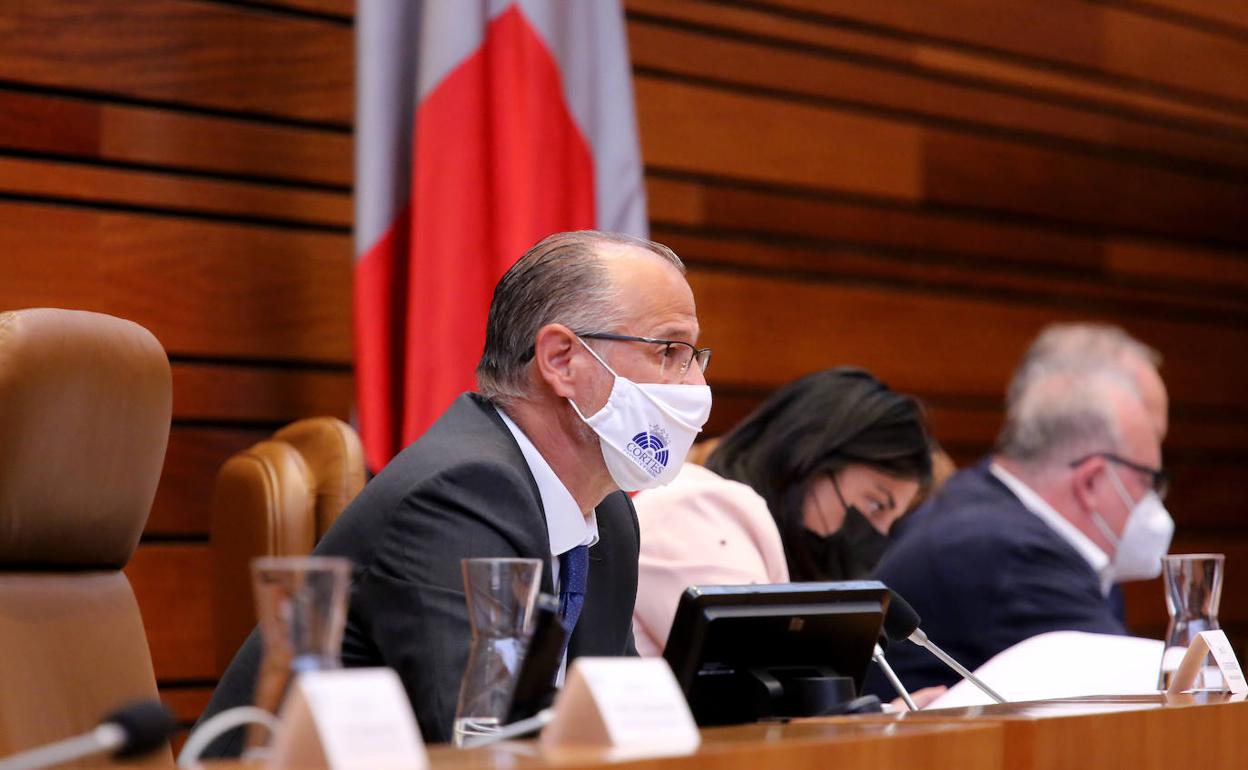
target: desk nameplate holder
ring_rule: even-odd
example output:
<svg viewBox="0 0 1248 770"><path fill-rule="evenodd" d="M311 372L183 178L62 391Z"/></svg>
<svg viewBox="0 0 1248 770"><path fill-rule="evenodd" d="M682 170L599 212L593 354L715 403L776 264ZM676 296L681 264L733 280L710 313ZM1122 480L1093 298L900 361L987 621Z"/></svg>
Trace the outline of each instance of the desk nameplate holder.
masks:
<svg viewBox="0 0 1248 770"><path fill-rule="evenodd" d="M1225 686L1231 693L1241 696L1248 692L1248 682L1245 678L1232 646L1222 630L1201 631L1190 646L1172 677L1167 693L1176 694L1192 688L1202 668L1207 656L1212 655L1221 675Z"/></svg>
<svg viewBox="0 0 1248 770"><path fill-rule="evenodd" d="M541 741L544 749L575 747L605 748L630 755L666 755L693 752L700 744L699 732L683 695L667 662L661 658L578 658L572 664L564 687L555 701L553 721L542 732Z"/></svg>
<svg viewBox="0 0 1248 770"><path fill-rule="evenodd" d="M390 770L427 770L429 761L409 700L396 673L387 667L306 672L296 678L279 714L279 726L274 737L270 768L281 770L293 769L362 770L384 767Z"/></svg>

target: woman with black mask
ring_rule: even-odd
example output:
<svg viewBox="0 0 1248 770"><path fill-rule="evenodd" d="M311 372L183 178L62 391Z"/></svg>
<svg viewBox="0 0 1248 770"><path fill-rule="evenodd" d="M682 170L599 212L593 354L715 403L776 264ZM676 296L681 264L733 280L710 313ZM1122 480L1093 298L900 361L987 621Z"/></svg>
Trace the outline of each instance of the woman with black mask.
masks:
<svg viewBox="0 0 1248 770"><path fill-rule="evenodd" d="M835 368L811 374L780 389L718 443L703 467L688 465L670 486L641 493L635 499L641 530L639 585L634 621L638 649L644 654L661 654L680 594L688 585L860 579L868 576L888 545L888 532L932 477L931 443L919 405L913 398L896 393L863 369Z"/></svg>

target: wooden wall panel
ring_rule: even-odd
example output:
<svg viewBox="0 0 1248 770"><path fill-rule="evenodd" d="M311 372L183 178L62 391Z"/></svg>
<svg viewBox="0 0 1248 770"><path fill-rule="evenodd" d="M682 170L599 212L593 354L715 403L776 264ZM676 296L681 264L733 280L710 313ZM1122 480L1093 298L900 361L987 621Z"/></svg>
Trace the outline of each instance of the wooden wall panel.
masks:
<svg viewBox="0 0 1248 770"><path fill-rule="evenodd" d="M656 166L695 173L719 172L731 176L761 181L817 187L836 177L844 190L911 200L918 196L920 134L912 127L775 100L742 95L643 76L635 77L639 125L648 161Z"/></svg>
<svg viewBox="0 0 1248 770"><path fill-rule="evenodd" d="M923 120L954 121L988 130L1020 132L1147 154L1193 160L1220 167L1230 164L1248 168L1248 156L1242 143L1073 106L1045 102L949 80L929 73L900 71L853 59L832 58L818 51L778 49L766 43L727 39L683 28L668 27L657 21L639 21L630 27L630 44L635 65L648 71L669 72L742 87L764 88L799 96L841 101L848 106L862 105L880 110L905 111ZM682 6L669 3L670 13L689 12Z"/></svg>
<svg viewBox="0 0 1248 770"><path fill-rule="evenodd" d="M160 485L142 542L127 569L143 614L161 692L185 726L193 722L206 702L216 675L211 642L209 507L214 476L226 458L295 418L324 414L349 418L352 393L350 328L353 29L351 0L290 0L268 4L183 0L56 0L47 3L19 0L0 8L0 308L55 306L99 310L135 320L150 329L169 351L173 367L174 421Z"/></svg>
<svg viewBox="0 0 1248 770"><path fill-rule="evenodd" d="M343 229L351 227L352 216L350 195L342 192L281 187L251 183L198 178L160 172L97 167L58 161L0 157L0 194L135 207L173 213L192 213L219 217L313 225Z"/></svg>
<svg viewBox="0 0 1248 770"><path fill-rule="evenodd" d="M1209 31L1230 35L1242 35L1248 31L1248 7L1243 0L1137 0L1125 3L1121 0L1117 0L1118 4L1132 6L1139 11L1168 12L1168 18L1178 23L1197 25ZM1094 0L1114 4L1115 0Z"/></svg>
<svg viewBox="0 0 1248 770"><path fill-rule="evenodd" d="M173 0L131 0L122 4L106 0L16 0L7 4L5 23L0 29L0 70L10 82L66 89L105 92L133 98L346 126L350 124L353 48L351 27L297 16L273 14L241 6Z"/></svg>
<svg viewBox="0 0 1248 770"><path fill-rule="evenodd" d="M198 683L216 676L212 642L211 602L209 590L210 552L206 543L192 544L142 543L124 571L133 586L146 629L157 681L167 683Z"/></svg>
<svg viewBox="0 0 1248 770"><path fill-rule="evenodd" d="M171 354L297 359L347 364L350 360L349 320L351 245L347 234L101 211L78 207L0 201L0 266L11 277L0 285L0 306L64 305L120 315L151 328Z"/></svg>
<svg viewBox="0 0 1248 770"><path fill-rule="evenodd" d="M1014 0L1008 4L987 0L965 0L955 3L897 0L885 4L858 0L767 0L773 6L807 13L819 20L848 20L871 25L884 34L913 36L963 44L1125 80L1146 82L1183 94L1244 106L1248 99L1248 81L1235 75L1248 69L1248 43L1120 9L1101 7L1077 0Z"/></svg>
<svg viewBox="0 0 1248 770"><path fill-rule="evenodd" d="M1238 492L1248 461L1248 39L1248 9L1230 0L757 0L625 0L654 236L687 258L707 343L715 348L713 434L729 428L777 386L801 374L834 364L863 364L927 403L935 433L960 463L987 452L998 429L1005 380L1030 337L1047 322L1091 318L1118 322L1163 351L1173 404L1168 446L1179 548L1216 548L1229 553L1228 592L1243 592L1248 543ZM202 709L214 677L210 637L208 505L213 477L223 459L292 420L319 413L349 418L352 398L350 314L353 0L138 0L17 0L0 8L0 307L72 306L124 315L150 327L172 354L175 428L145 539L130 568L165 696L187 723ZM1158 634L1164 613L1155 581L1128 590L1129 616L1137 630ZM1241 647L1248 638L1246 605L1226 603L1227 626Z"/></svg>
<svg viewBox="0 0 1248 770"><path fill-rule="evenodd" d="M149 535L164 536L203 536L209 529L209 515L210 495L218 469L233 454L267 437L272 431L255 428L191 427L176 424L172 429L161 478L145 532Z"/></svg>

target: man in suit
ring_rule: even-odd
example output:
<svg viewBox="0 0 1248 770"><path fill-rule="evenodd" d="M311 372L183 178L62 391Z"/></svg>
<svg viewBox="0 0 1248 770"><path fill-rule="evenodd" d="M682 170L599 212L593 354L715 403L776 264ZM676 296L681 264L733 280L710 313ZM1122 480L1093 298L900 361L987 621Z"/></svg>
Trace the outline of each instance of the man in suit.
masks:
<svg viewBox="0 0 1248 770"><path fill-rule="evenodd" d="M315 554L349 557L355 567L341 660L345 666L390 666L400 674L427 742L449 741L470 639L460 559L472 557L525 557L542 559L541 590L559 596L565 626L572 629L566 657L636 655L631 630L638 566L638 526L633 504L624 492L664 482L674 474L709 413L710 395L702 373L710 352L693 347L699 331L694 301L678 257L664 246L626 236L586 231L553 235L534 246L500 279L490 308L485 349L477 371L480 392L461 395L423 437L405 449L351 503L317 547ZM263 648L254 631L226 672L204 716L250 702ZM236 753L241 735L215 745L212 755Z"/></svg>
<svg viewBox="0 0 1248 770"><path fill-rule="evenodd" d="M1080 344L1043 335L1020 367L1011 391L1007 418L994 455L955 475L935 496L914 512L874 575L908 599L920 615L929 637L971 670L998 653L1034 635L1059 629L1122 635L1126 631L1107 598L1115 582L1156 577L1174 525L1161 502L1166 480L1161 467L1161 437L1165 430L1155 408L1165 400L1139 380L1141 374L1154 373L1153 355L1117 329L1072 325L1058 331L1083 337ZM955 683L958 677L923 649L899 644L889 650L889 660L908 689ZM871 681L868 689L882 696L892 695L882 677ZM1081 358L1089 339L1109 353ZM1105 334L1124 344L1118 348L1108 345Z"/></svg>

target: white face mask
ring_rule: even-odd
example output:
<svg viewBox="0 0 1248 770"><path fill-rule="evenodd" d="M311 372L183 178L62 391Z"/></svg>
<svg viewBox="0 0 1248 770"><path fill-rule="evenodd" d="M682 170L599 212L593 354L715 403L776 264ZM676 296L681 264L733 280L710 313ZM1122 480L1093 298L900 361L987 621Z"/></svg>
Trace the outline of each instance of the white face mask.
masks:
<svg viewBox="0 0 1248 770"><path fill-rule="evenodd" d="M1134 503L1112 467L1107 466L1111 480L1123 501L1131 511L1121 539L1111 529L1098 512L1093 511L1093 520L1104 535L1116 548L1111 565L1115 582L1153 579L1161 574L1161 559L1168 551L1174 529L1174 522L1156 492L1151 490L1138 501Z"/></svg>
<svg viewBox="0 0 1248 770"><path fill-rule="evenodd" d="M709 386L681 384L639 384L617 374L583 341L586 348L614 377L614 384L606 404L592 416L586 417L570 398L569 402L580 418L598 435L606 467L619 489L630 492L661 486L670 482L678 473L691 446L709 416L712 403Z"/></svg>

